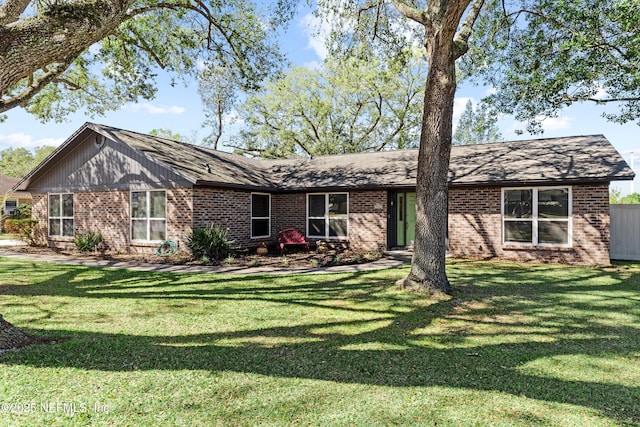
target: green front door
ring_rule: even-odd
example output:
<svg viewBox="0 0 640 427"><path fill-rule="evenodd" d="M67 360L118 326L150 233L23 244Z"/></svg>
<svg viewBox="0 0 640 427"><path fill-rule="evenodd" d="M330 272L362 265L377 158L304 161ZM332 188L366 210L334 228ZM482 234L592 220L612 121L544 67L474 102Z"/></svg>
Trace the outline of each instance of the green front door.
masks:
<svg viewBox="0 0 640 427"><path fill-rule="evenodd" d="M412 193L407 193L406 200L407 200L406 219L406 233L405 246L412 246L415 239L416 212L415 206L416 202L416 192Z"/></svg>
<svg viewBox="0 0 640 427"><path fill-rule="evenodd" d="M396 195L396 203L397 237L396 246L411 246L415 238L415 224L416 218L415 209L416 193L405 193L403 192Z"/></svg>

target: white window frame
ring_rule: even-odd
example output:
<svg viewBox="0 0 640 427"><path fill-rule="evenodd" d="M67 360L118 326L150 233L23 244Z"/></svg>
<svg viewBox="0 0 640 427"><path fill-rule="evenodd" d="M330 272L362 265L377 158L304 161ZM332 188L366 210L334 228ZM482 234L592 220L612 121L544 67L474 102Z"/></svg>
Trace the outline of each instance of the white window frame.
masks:
<svg viewBox="0 0 640 427"><path fill-rule="evenodd" d="M75 210L73 193L66 192L64 193L49 193L47 196L47 222L48 236L56 238L73 238L75 235L75 223L74 218ZM72 216L64 216L63 202L62 197L66 195L71 195L72 199ZM58 197L60 205L60 216L51 216L51 207L50 203L52 195ZM56 219L60 220L60 234L51 234L51 228L50 223L51 219ZM73 232L71 236L64 235L64 220L72 220L72 228Z"/></svg>
<svg viewBox="0 0 640 427"><path fill-rule="evenodd" d="M18 208L19 204L19 199L8 198L4 200L3 207L3 214L6 215L13 215L13 212ZM15 206L11 208L7 207L7 202L14 202Z"/></svg>
<svg viewBox="0 0 640 427"><path fill-rule="evenodd" d="M132 243L133 242L148 242L157 243L167 239L167 193L166 189L149 189L147 190L130 190L130 198L129 213L130 223L129 230ZM165 210L163 218L154 217L150 217L151 208L150 210L151 199L150 194L152 192L160 192L160 191L164 192L165 198L165 205L164 203ZM146 193L146 217L136 218L133 217L133 205L132 201L133 193L142 193ZM151 220L164 220L164 239L156 240L150 240L151 232ZM146 239L134 239L133 225L134 221L142 221L146 221Z"/></svg>
<svg viewBox="0 0 640 427"><path fill-rule="evenodd" d="M565 186L524 187L509 187L502 188L501 195L501 218L502 244L509 246L553 247L558 248L569 248L573 246L572 210L572 186ZM539 192L546 190L563 190L568 189L568 216L565 218L539 218L538 213L538 208ZM532 196L531 206L532 214L531 218L517 218L505 217L504 212L505 192L512 190L532 190ZM567 243L542 243L538 242L539 237L538 232L540 222L567 222ZM532 242L514 242L506 241L505 222L515 222L517 221L526 221L532 223Z"/></svg>
<svg viewBox="0 0 640 427"><path fill-rule="evenodd" d="M251 239L258 239L267 238L271 236L271 194L267 193L259 193L255 192L250 194L251 200L250 207L251 211L250 212L251 220L250 229ZM257 196L268 196L268 217L253 217L253 199L254 195ZM268 229L267 227L268 233L265 235L254 235L253 228L253 221L256 220L264 220L264 219L268 220Z"/></svg>
<svg viewBox="0 0 640 427"><path fill-rule="evenodd" d="M328 193L307 193L306 202L306 236L309 238L339 240L348 240L350 231L349 218L349 192L330 192ZM329 216L329 195L346 195L347 213L335 216ZM309 217L309 200L310 196L321 196L321 195L325 197L324 215L321 217ZM345 236L330 236L330 220L345 219L347 224L347 232ZM324 220L325 235L311 235L310 233L309 220L313 219L319 220L320 219Z"/></svg>

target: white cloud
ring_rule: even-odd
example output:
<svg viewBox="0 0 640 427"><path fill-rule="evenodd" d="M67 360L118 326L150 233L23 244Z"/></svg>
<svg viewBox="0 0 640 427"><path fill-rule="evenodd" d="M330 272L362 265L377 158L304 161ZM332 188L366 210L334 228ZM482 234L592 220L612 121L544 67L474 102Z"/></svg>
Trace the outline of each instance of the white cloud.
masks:
<svg viewBox="0 0 640 427"><path fill-rule="evenodd" d="M553 132L555 132L570 129L574 121L573 117L563 116L562 117L550 118L537 117L537 120L541 121L543 132L544 130L544 135L530 135L527 133L523 134L527 138L543 138L549 136L549 137L553 136ZM527 123L523 122L515 121L511 125L505 132L505 137L508 139L515 137L518 139L522 137L515 132L518 131L526 131ZM551 133L552 135L546 135Z"/></svg>
<svg viewBox="0 0 640 427"><path fill-rule="evenodd" d="M244 120L240 115L237 110L234 110L223 116L222 123L223 121L223 125L228 126L236 124L243 124Z"/></svg>
<svg viewBox="0 0 640 427"><path fill-rule="evenodd" d="M303 31L306 35L308 39L308 43L307 47L315 52L318 57L322 60L326 59L328 55L328 50L326 46L326 40L328 39L330 32L330 25L326 21L319 18L310 13L303 16L300 22L300 26L303 27Z"/></svg>
<svg viewBox="0 0 640 427"><path fill-rule="evenodd" d="M494 94L498 92L497 88L492 86L492 87L487 88L486 93L485 91L486 96L489 96Z"/></svg>
<svg viewBox="0 0 640 427"><path fill-rule="evenodd" d="M597 93L593 96L593 98L598 99L604 99L608 97L609 96L606 90L602 85L598 85L598 89Z"/></svg>
<svg viewBox="0 0 640 427"><path fill-rule="evenodd" d="M0 146L4 146L14 148L25 148L29 149L41 146L58 146L64 142L65 138L46 138L34 140L31 135L20 133L13 133L8 135L0 135Z"/></svg>
<svg viewBox="0 0 640 427"><path fill-rule="evenodd" d="M571 123L573 119L569 117L558 117L556 118L550 118L542 119L542 125L545 132L549 131L550 132L560 130L567 129L571 127Z"/></svg>
<svg viewBox="0 0 640 427"><path fill-rule="evenodd" d="M139 103L135 104L132 104L126 107L128 109L134 112L138 112L144 110L148 113L152 115L159 115L163 114L178 115L182 114L187 110L183 107L175 106L157 106L150 103Z"/></svg>
<svg viewBox="0 0 640 427"><path fill-rule="evenodd" d="M458 97L454 99L453 120L455 122L457 122L464 111L466 107L467 102L470 100L474 103L475 106L476 102L473 98L469 97Z"/></svg>

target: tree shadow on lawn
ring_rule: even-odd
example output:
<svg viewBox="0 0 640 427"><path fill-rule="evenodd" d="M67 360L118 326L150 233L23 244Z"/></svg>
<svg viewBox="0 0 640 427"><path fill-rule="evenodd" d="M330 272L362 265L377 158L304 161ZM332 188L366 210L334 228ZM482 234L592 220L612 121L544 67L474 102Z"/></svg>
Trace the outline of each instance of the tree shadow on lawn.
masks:
<svg viewBox="0 0 640 427"><path fill-rule="evenodd" d="M68 340L52 346L36 346L2 355L1 363L39 367L64 367L110 371L145 370L206 370L212 372L228 371L280 377L399 387L452 387L484 391L496 391L529 398L593 408L621 423L640 423L640 387L594 379L584 380L537 375L525 365L546 358L568 356L638 358L639 336L637 323L612 325L602 319L621 314L640 319L640 310L635 302L640 298L640 273L586 269L580 277L561 277L549 287L547 265L518 276L518 267L474 269L472 264L456 263L450 275L464 292L449 300L421 304L419 298L409 298L403 293L379 293L393 285L388 275L367 274L367 280L360 280L363 273L318 277L304 276L294 284L286 284L270 276L208 279L209 288L187 289L200 284L198 280L181 281L174 275L150 276L156 285L148 288L138 282L144 275L117 275L112 285L104 284L110 273L106 272L101 286L93 281L73 283L73 274L68 272L54 280L70 280L66 286L52 286L46 281L19 289L18 295L65 295L95 298L166 298L172 300L199 298L213 301L252 300L361 313L367 315L359 319L268 327L217 333L174 336L151 336L97 333L66 330L27 331L34 334L64 337ZM574 297L586 292L595 295L593 303ZM387 298L385 309L371 304L378 298ZM343 299L351 301L349 306L331 305ZM450 327L441 327L442 322L449 322ZM173 281L175 288L166 289Z"/></svg>

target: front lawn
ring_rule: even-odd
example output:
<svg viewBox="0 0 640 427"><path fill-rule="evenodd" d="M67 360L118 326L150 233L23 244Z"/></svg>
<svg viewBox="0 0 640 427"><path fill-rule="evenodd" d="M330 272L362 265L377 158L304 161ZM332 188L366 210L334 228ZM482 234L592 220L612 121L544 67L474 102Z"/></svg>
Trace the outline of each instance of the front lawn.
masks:
<svg viewBox="0 0 640 427"><path fill-rule="evenodd" d="M0 425L137 425L160 426L263 425L511 425L588 426L637 425L640 419L640 263L607 268L523 265L491 262L450 262L448 275L459 291L449 300L433 301L395 289L394 282L408 273L406 269L321 276L247 276L151 273L57 265L0 258L0 314L29 333L59 339L55 344L39 345L0 354Z"/></svg>

